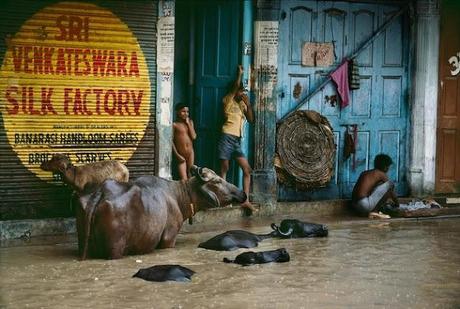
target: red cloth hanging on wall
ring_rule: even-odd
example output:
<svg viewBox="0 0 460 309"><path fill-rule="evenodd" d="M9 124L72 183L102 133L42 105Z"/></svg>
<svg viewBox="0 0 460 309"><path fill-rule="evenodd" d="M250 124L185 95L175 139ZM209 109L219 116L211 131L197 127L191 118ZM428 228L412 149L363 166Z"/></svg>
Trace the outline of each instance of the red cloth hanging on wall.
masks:
<svg viewBox="0 0 460 309"><path fill-rule="evenodd" d="M349 105L349 92L348 69L348 60L346 60L330 75L332 80L336 83L337 87L338 94L339 94L341 98L341 102L340 104L341 108L343 108Z"/></svg>

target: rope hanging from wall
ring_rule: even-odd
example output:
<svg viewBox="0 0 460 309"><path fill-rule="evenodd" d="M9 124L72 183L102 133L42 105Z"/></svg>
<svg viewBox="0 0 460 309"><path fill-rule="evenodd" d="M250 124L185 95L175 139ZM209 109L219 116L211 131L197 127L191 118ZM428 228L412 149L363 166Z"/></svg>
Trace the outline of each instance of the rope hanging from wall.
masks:
<svg viewBox="0 0 460 309"><path fill-rule="evenodd" d="M314 111L308 110L298 110L278 124L275 164L278 180L285 185L292 186L300 190L305 190L314 188L323 187L330 181L334 171L334 166L336 150L332 128L327 118Z"/></svg>

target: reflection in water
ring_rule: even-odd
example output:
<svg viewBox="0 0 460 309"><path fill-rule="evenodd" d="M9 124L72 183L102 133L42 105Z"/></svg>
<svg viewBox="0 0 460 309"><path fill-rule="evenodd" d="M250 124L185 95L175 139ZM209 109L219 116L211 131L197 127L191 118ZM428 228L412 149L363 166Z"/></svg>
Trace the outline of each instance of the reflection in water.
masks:
<svg viewBox="0 0 460 309"><path fill-rule="evenodd" d="M56 245L34 245L19 247L0 248L1 293L0 307L15 308L184 308L403 308L458 308L460 304L460 219L421 221L399 221L388 224L383 223L329 224L329 238L299 239L286 240L272 239L263 241L259 247L250 250L272 250L285 246L291 257L290 263L257 265L246 267L222 262L223 257L233 258L245 249L229 252L218 252L197 248L198 244L223 231L188 234L181 234L175 249L159 250L148 255L126 257L120 260L96 260L78 261L75 242ZM154 283L130 277L139 269L160 264L179 264L196 271L191 283ZM270 229L268 223L264 226L253 226L247 229L253 233L266 232Z"/></svg>

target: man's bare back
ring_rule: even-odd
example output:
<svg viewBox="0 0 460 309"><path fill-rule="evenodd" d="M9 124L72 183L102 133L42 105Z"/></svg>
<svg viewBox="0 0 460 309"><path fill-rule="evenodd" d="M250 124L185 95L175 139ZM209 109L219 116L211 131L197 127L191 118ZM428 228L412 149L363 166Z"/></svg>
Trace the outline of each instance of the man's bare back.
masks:
<svg viewBox="0 0 460 309"><path fill-rule="evenodd" d="M381 215L377 213L374 213L387 203L388 199L392 200L394 206L398 207L399 205L398 199L394 190L394 185L388 178L386 174L392 164L391 158L385 154L378 154L374 160L374 169L365 171L361 173L353 189L352 198L352 202L351 204L356 211L362 215L368 215L380 217Z"/></svg>
<svg viewBox="0 0 460 309"><path fill-rule="evenodd" d="M376 169L366 171L362 172L357 182L354 187L352 195L352 199L355 201L359 200L370 195L377 185L388 181L388 178L384 172L380 170Z"/></svg>

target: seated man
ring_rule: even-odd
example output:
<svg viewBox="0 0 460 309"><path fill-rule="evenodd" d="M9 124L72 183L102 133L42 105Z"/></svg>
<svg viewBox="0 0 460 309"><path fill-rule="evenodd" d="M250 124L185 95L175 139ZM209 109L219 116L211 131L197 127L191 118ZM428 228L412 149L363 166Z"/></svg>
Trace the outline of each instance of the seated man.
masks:
<svg viewBox="0 0 460 309"><path fill-rule="evenodd" d="M387 155L383 154L378 154L374 160L374 169L362 172L358 180L353 189L352 198L352 207L362 215L378 215L376 213L385 203L389 198L393 201L396 207L398 207L399 203L394 191L394 185L388 178L386 174L388 171L391 164L393 163L391 158Z"/></svg>

